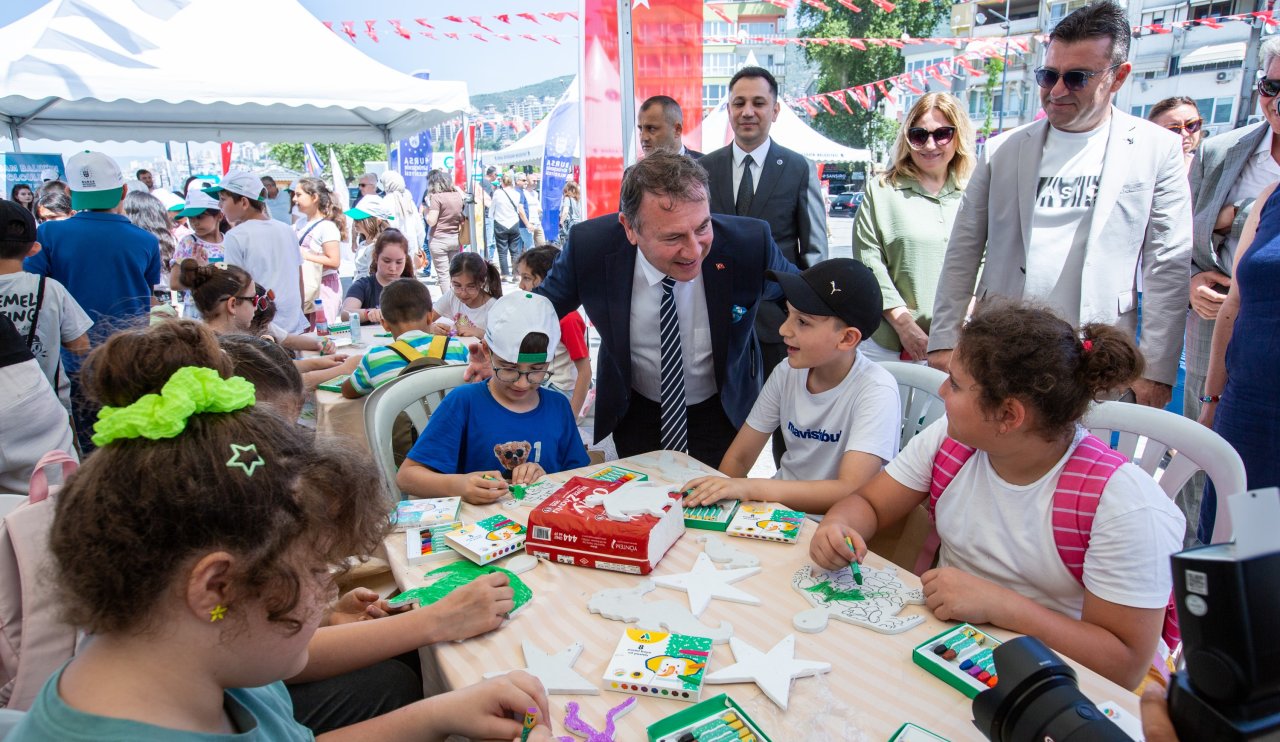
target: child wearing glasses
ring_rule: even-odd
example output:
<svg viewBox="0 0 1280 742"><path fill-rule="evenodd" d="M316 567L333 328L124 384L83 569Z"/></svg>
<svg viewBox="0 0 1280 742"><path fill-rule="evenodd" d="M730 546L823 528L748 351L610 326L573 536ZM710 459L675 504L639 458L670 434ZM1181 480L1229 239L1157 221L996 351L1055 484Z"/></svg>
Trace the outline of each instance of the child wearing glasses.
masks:
<svg viewBox="0 0 1280 742"><path fill-rule="evenodd" d="M442 296L436 308L440 316L433 329L436 333L479 338L484 337L488 314L494 302L502 296L501 278L497 268L476 253L462 253L455 256L450 263L449 270L451 291Z"/></svg>
<svg viewBox="0 0 1280 742"><path fill-rule="evenodd" d="M450 391L428 422L427 427L401 466L395 483L405 493L417 496L459 496L473 505L494 502L507 492L508 484L529 484L545 474L587 465L589 461L568 401L563 395L540 388L560 339L560 322L549 299L527 292L520 292L498 299L490 310L482 344L492 363L494 374L488 381L465 385Z"/></svg>

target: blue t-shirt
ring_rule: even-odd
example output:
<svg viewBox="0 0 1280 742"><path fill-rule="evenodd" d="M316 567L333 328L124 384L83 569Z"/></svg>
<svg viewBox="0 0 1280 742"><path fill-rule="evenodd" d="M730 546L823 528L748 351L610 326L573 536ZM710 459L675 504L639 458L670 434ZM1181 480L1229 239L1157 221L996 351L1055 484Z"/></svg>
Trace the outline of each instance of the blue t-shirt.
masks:
<svg viewBox="0 0 1280 742"><path fill-rule="evenodd" d="M315 738L312 732L294 720L292 703L283 682L276 682L262 687L225 690L224 708L240 733L233 736L178 730L125 719L99 716L74 709L61 700L57 688L65 665L44 684L40 694L22 722L5 738L5 742L44 742L55 740L62 742L223 742L229 740L240 742L309 742Z"/></svg>
<svg viewBox="0 0 1280 742"><path fill-rule="evenodd" d="M495 400L485 381L458 387L449 392L429 419L426 429L408 454L408 458L441 473L450 474L495 470L505 471L509 468L498 457L495 448L510 443L528 443L528 462L539 463L548 474L587 465L589 461L568 401L564 396L538 388L539 404L534 410L523 413L512 412Z"/></svg>
<svg viewBox="0 0 1280 742"><path fill-rule="evenodd" d="M160 280L161 263L158 240L155 236L135 226L122 214L83 211L66 220L46 222L38 227L37 234L42 250L24 261L24 271L50 277L60 282L94 322L90 339L103 339L136 317L149 313L153 288Z"/></svg>

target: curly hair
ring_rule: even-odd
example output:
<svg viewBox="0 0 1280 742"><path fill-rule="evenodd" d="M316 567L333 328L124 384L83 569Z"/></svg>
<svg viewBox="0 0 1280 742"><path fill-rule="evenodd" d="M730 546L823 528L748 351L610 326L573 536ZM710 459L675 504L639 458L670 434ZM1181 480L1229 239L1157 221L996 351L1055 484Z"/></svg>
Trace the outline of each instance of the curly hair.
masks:
<svg viewBox="0 0 1280 742"><path fill-rule="evenodd" d="M308 176L299 179L295 185L295 191L301 191L316 198L318 211L320 218L331 221L338 227L341 240L348 240L347 218L339 204L335 195L326 182L320 178Z"/></svg>
<svg viewBox="0 0 1280 742"><path fill-rule="evenodd" d="M1016 398L1036 412L1034 424L1047 440L1057 440L1070 434L1091 403L1101 394L1124 387L1141 374L1145 363L1130 335L1108 324L1086 323L1078 332L1048 309L1009 300L984 301L962 331L953 356L974 379L981 389L980 404L988 411L995 410L1006 398Z"/></svg>

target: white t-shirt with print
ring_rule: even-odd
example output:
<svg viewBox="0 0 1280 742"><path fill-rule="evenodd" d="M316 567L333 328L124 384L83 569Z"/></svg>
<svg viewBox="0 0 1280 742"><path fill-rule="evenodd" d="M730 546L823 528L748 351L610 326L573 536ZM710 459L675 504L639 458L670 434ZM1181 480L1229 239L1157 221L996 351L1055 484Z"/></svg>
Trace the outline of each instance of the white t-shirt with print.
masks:
<svg viewBox="0 0 1280 742"><path fill-rule="evenodd" d="M1047 304L1072 325L1079 324L1082 278L1086 247L1109 135L1109 123L1105 122L1093 131L1076 133L1049 129L1040 164L1036 204L1033 212L1030 248L1027 252L1026 276L1024 297Z"/></svg>
<svg viewBox="0 0 1280 742"><path fill-rule="evenodd" d="M40 275L23 272L0 275L0 312L10 319L24 339L28 336L33 318L37 321L36 333L30 349L50 383L55 385L60 401L70 411L69 381L65 373L57 374L62 345L78 338L89 330L94 323L61 283L51 278L47 279L38 317L35 312L39 289Z"/></svg>
<svg viewBox="0 0 1280 742"><path fill-rule="evenodd" d="M843 453L855 451L873 454L888 463L897 454L901 416L897 382L885 368L859 354L846 376L837 386L815 395L807 390L807 379L810 369L794 369L788 361L781 362L769 376L747 419L747 424L759 432L769 433L781 427L786 443L786 450L774 478L786 480L819 480L837 478Z"/></svg>
<svg viewBox="0 0 1280 742"><path fill-rule="evenodd" d="M467 306L452 293L448 292L435 302L433 308L440 316L439 323L447 327L452 327L457 325L463 317L472 324L481 328L487 328L487 316L496 299L489 297L487 301L478 308L471 308Z"/></svg>
<svg viewBox="0 0 1280 742"><path fill-rule="evenodd" d="M1052 501L1059 474L1087 431L1080 426L1067 453L1042 478L1028 485L1009 484L994 471L985 452L975 451L937 502L936 523L941 542L939 565L955 567L1010 589L1064 615L1079 619L1083 610L1084 590L1063 564L1052 534ZM1121 605L1145 609L1164 608L1172 588L1169 555L1181 550L1185 516L1149 475L1131 463L1125 463L1110 477L1099 502L1084 563L1083 585L1100 598ZM915 436L884 471L911 490L928 492L931 480L933 460L948 432L945 416Z"/></svg>
<svg viewBox="0 0 1280 742"><path fill-rule="evenodd" d="M309 326L303 315L300 288L300 269L302 262L298 241L293 230L282 222L271 219L249 219L236 226L224 236L223 250L226 264L239 266L248 272L255 282L274 292L277 311L275 321L290 332L302 332Z"/></svg>
<svg viewBox="0 0 1280 742"><path fill-rule="evenodd" d="M326 219L318 219L295 226L295 230L302 249L316 255L324 255L323 245L328 242L339 242L339 254L340 260L342 255L340 230L334 222ZM325 266L322 275L338 274L338 269Z"/></svg>

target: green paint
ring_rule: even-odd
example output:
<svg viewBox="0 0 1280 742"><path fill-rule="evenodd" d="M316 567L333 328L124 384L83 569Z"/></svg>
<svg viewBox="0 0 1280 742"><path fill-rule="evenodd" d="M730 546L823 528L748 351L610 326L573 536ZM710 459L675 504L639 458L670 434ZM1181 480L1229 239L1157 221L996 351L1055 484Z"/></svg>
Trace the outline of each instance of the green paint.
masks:
<svg viewBox="0 0 1280 742"><path fill-rule="evenodd" d="M428 572L425 578L440 575L432 584L406 591L388 601L391 605L396 606L416 601L422 606L437 602L455 590L470 583L482 575L494 573L501 573L506 575L514 592L514 613L531 600L532 592L518 576L508 570L490 565L480 566L466 560L462 560Z"/></svg>
<svg viewBox="0 0 1280 742"><path fill-rule="evenodd" d="M667 641L666 650L667 655L704 663L709 656L712 649L712 640L707 637L677 634L670 634ZM680 682L685 690L696 691L702 686L705 673L705 666L693 674L679 677ZM689 650L688 654L683 650Z"/></svg>
<svg viewBox="0 0 1280 742"><path fill-rule="evenodd" d="M843 590L838 589L828 582L821 582L809 587L804 588L807 592L811 592L820 596L824 601L829 603L842 600L847 601L864 601L866 597L861 589Z"/></svg>

